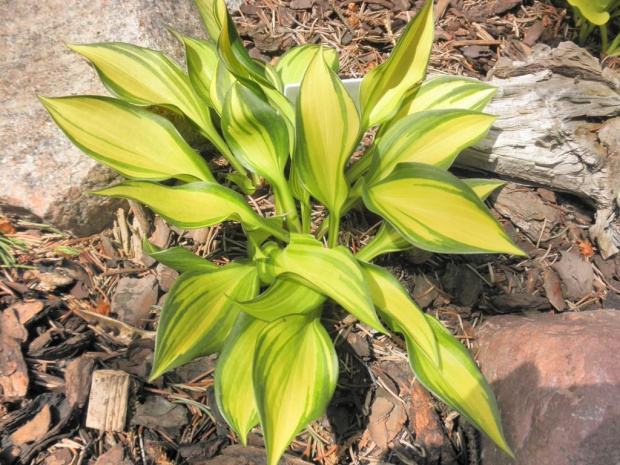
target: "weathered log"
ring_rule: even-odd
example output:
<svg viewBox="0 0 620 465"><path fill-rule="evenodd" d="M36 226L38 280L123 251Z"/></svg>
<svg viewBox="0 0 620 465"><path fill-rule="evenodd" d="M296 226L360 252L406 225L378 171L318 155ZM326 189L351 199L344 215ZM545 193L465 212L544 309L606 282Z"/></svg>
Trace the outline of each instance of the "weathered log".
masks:
<svg viewBox="0 0 620 465"><path fill-rule="evenodd" d="M490 82L498 87L497 95L485 111L499 116L486 139L474 147L463 152L457 161L457 165L491 172L513 180L547 187L579 196L596 209L596 222L589 232L605 258L618 252L620 247L620 117L620 76L609 69L602 70L598 60L572 42L563 42L555 50L543 45L534 46L532 54L525 62L500 59L491 73Z"/></svg>

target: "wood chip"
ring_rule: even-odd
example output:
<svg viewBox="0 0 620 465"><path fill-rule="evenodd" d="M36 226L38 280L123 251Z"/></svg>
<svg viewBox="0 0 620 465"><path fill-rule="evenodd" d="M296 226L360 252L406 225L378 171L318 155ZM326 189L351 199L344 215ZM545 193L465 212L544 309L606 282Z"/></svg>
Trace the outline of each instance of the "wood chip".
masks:
<svg viewBox="0 0 620 465"><path fill-rule="evenodd" d="M39 441L43 439L49 430L51 422L51 414L49 405L44 405L40 412L31 420L25 424L12 434L11 434L10 438L14 445L20 446L27 443Z"/></svg>
<svg viewBox="0 0 620 465"><path fill-rule="evenodd" d="M71 406L84 407L89 394L91 385L91 377L95 362L92 358L82 356L72 361L68 366L65 372L65 392L67 400Z"/></svg>
<svg viewBox="0 0 620 465"><path fill-rule="evenodd" d="M119 432L124 430L126 420L130 383L130 378L128 374L123 372L112 370L98 370L93 373L86 423L86 427L108 432Z"/></svg>

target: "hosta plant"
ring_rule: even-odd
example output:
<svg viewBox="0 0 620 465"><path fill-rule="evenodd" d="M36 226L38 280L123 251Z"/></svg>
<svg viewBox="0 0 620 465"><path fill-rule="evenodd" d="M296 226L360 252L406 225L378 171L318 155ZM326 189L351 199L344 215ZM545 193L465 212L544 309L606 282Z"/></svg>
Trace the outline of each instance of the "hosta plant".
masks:
<svg viewBox="0 0 620 465"><path fill-rule="evenodd" d="M495 118L481 112L495 90L482 82L458 77L424 78L433 40L432 2L428 2L409 23L387 61L371 70L362 80L358 102L348 94L338 76L338 57L335 51L318 45L303 45L286 52L274 67L249 57L222 0L195 0L211 41L192 38L173 31L186 49L187 73L162 53L122 43L70 46L90 61L113 97L83 96L40 99L62 130L85 153L121 173L130 180L95 192L99 195L130 199L145 204L175 226L186 229L210 227L225 221L239 222L247 236L247 257L219 267L178 246L164 251L145 241L144 249L160 262L181 272L162 309L157 331L152 379L197 357L220 352L214 382L217 404L226 420L244 444L249 431L260 423L270 465L276 463L297 433L324 412L337 384L339 368L333 343L320 318L335 303L379 333L399 332L406 342L412 371L424 386L487 435L509 455L493 393L466 349L432 316L422 312L395 277L371 261L379 255L414 247L438 253L498 253L522 255L482 201L499 183L482 180L461 180L448 171L458 152L484 138ZM180 114L228 160L231 168L225 179L212 173L207 162L184 141L170 121L150 110L161 106ZM355 254L339 241L341 217L358 204L386 219L375 237ZM243 197L262 184L269 185L275 197L275 215L267 218L257 213ZM377 128L375 141L355 163L351 158L369 128ZM284 95L284 85L302 83L294 103Z"/></svg>
<svg viewBox="0 0 620 465"><path fill-rule="evenodd" d="M620 16L620 0L568 0L568 3L572 6L576 25L580 28L579 35L579 41L582 46L590 34L598 27L601 35L601 47L603 52L611 56L616 56L620 55L620 31L610 43L608 36L609 35L608 26L611 20Z"/></svg>

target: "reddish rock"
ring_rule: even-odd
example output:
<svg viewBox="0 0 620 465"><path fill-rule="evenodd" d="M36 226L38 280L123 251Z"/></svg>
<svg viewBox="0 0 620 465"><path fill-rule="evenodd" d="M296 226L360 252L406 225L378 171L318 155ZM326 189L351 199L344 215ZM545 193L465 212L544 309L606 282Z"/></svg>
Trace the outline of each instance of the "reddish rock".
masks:
<svg viewBox="0 0 620 465"><path fill-rule="evenodd" d="M620 464L620 449L617 444L620 434L620 310L597 310L578 313L495 316L488 319L479 331L481 347L478 360L497 397L507 440L515 452L518 465L561 465ZM499 451L488 439L482 438L483 465L514 465L514 461Z"/></svg>

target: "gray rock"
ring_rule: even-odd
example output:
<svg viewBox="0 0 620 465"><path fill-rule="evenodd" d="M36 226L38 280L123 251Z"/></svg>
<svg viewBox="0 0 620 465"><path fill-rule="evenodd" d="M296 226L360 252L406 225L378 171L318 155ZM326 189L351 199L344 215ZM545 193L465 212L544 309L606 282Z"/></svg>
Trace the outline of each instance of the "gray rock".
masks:
<svg viewBox="0 0 620 465"><path fill-rule="evenodd" d="M489 318L479 331L481 347L478 360L497 397L507 440L515 453L518 465L557 465L620 464L620 450L617 439L620 435L620 323L620 310L597 310L579 313L496 316ZM516 463L499 450L484 437L482 443L483 465L511 465Z"/></svg>
<svg viewBox="0 0 620 465"><path fill-rule="evenodd" d="M158 296L158 288L156 276L150 274L140 279L126 277L119 280L116 290L112 298L112 303L111 310L118 315L119 320L132 326L140 328L144 327L149 317L152 306L156 304Z"/></svg>
<svg viewBox="0 0 620 465"><path fill-rule="evenodd" d="M4 0L3 10L11 13L0 16L0 101L4 102L0 118L0 170L3 178L0 187L0 211L18 214L49 223L78 235L86 235L98 232L111 223L120 201L84 195L89 191L108 185L119 179L116 174L93 161L73 146L55 125L36 97L37 93L46 96L107 93L86 60L68 49L64 43L87 43L111 41L129 42L170 53L177 61L182 59L183 51L163 24L168 24L189 36L204 37L199 16L191 0L136 0L129 2L118 0L94 0L86 2L67 2L60 0L50 0L43 2L25 2L18 0Z"/></svg>

